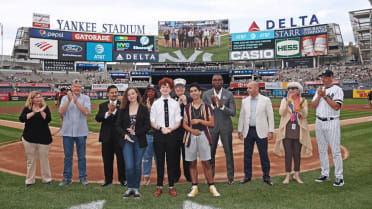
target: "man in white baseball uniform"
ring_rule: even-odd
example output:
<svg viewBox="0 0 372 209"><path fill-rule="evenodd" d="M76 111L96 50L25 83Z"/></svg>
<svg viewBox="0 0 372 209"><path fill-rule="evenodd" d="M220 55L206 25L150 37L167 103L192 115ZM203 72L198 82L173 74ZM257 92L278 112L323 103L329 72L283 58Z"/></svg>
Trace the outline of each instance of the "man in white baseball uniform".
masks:
<svg viewBox="0 0 372 209"><path fill-rule="evenodd" d="M335 176L336 178L334 186L344 186L343 173L343 164L340 146L340 124L339 117L344 95L342 90L339 86L333 85L333 72L330 70L326 70L322 72L321 77L324 86L318 88L317 91L312 100L311 107L316 108L316 137L318 146L321 169L321 176L314 181L321 182L329 181L329 170L328 147L328 143L331 148L335 170Z"/></svg>

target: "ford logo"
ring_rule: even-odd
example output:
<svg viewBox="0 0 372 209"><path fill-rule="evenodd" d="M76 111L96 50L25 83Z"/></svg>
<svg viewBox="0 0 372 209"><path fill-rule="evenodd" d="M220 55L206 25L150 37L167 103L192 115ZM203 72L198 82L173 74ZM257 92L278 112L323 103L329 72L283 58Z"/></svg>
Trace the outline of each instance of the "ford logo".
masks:
<svg viewBox="0 0 372 209"><path fill-rule="evenodd" d="M78 45L70 44L66 45L64 45L62 46L62 50L66 52L77 53L82 51L82 47Z"/></svg>

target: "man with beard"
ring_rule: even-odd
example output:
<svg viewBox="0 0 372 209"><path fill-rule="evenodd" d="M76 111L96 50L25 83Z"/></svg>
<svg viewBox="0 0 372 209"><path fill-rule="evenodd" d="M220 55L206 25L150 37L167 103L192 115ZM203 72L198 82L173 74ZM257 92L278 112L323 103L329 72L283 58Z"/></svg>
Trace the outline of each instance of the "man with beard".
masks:
<svg viewBox="0 0 372 209"><path fill-rule="evenodd" d="M223 79L221 75L215 74L212 78L212 82L213 88L207 91L203 95L203 102L207 104L211 105L214 115L215 122L214 126L211 130L212 145L211 150L211 164L214 175L215 169L215 156L219 137L221 139L225 154L227 171L228 183L230 185L234 183L234 163L232 145L232 137L233 127L231 117L235 116L236 112L236 106L234 98L232 93L227 90L222 88L223 83Z"/></svg>

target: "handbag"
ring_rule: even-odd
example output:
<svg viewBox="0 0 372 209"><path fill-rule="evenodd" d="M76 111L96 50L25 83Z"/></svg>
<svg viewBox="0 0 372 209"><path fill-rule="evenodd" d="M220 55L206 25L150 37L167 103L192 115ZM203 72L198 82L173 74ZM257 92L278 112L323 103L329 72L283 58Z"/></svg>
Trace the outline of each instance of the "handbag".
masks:
<svg viewBox="0 0 372 209"><path fill-rule="evenodd" d="M288 122L286 126L286 138L289 139L299 139L300 133L300 128L297 121L288 121Z"/></svg>

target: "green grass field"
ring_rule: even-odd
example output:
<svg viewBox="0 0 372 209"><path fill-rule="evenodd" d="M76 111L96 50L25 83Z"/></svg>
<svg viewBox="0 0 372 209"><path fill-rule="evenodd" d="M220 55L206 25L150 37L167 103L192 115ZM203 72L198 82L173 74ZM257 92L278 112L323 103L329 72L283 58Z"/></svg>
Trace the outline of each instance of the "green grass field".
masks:
<svg viewBox="0 0 372 209"><path fill-rule="evenodd" d="M201 51L213 54L212 59L212 61L228 61L229 57L228 56L228 37L228 35L221 36L221 47L216 46L203 48L200 48ZM159 54L165 53L169 53L172 57L177 57L173 52L177 50L181 50L182 53L185 57L187 59L193 54L195 50L193 49L188 49L172 48L168 48L161 46L159 46ZM202 55L199 55L195 61L193 62L203 62L202 59ZM168 59L166 62L170 62Z"/></svg>
<svg viewBox="0 0 372 209"><path fill-rule="evenodd" d="M23 130L1 126L0 127L0 146L20 140L21 136L22 136Z"/></svg>
<svg viewBox="0 0 372 209"><path fill-rule="evenodd" d="M190 191L190 184L184 184L176 185L178 196L174 198L169 196L166 192L159 198L155 198L152 194L155 189L155 185L141 186L140 190L144 196L141 200L129 199L125 200L121 199L125 190L118 185L113 185L103 188L98 184L90 184L85 187L77 183L62 188L58 186L58 182L48 185L41 184L39 179L31 188L24 188L24 177L15 176L0 172L0 208L8 209L36 209L67 208L72 206L99 200L106 200L104 208L114 209L119 208L182 208L184 200L190 200L199 204L225 209L236 208L243 209L256 208L268 209L309 208L331 208L360 209L369 208L372 203L371 197L372 179L372 165L371 160L372 136L371 122L342 127L342 143L350 152L349 158L344 161L344 171L345 185L339 189L332 186L335 177L331 176L332 181L324 183L317 183L312 181L319 176L319 170L309 172L301 174L305 184L301 185L292 182L288 185L281 185L282 177L272 177L275 187L270 187L264 184L260 178L244 185L236 183L231 186L226 183L217 183L216 185L222 196L218 198L212 197L207 191L207 185L200 183L199 188L200 194L194 198L187 198L186 194ZM1 130L0 138L4 137Z"/></svg>

